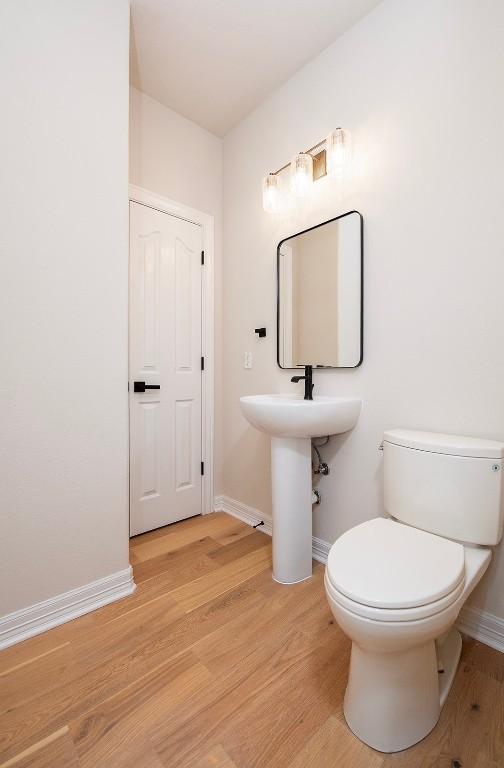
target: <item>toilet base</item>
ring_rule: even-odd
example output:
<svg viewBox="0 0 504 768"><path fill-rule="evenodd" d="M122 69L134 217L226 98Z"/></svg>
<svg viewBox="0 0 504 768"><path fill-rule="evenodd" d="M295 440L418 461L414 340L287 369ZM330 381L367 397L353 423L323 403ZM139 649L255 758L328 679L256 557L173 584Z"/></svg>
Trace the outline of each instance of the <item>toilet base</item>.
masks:
<svg viewBox="0 0 504 768"><path fill-rule="evenodd" d="M376 750L389 753L406 749L424 738L436 725L443 705L454 678L461 650L461 638L457 630L453 628L438 644L431 641L406 651L386 653L366 650L354 643L352 647L349 676L344 703L344 713L348 726L359 739ZM437 648L444 672L438 674L438 659Z"/></svg>
<svg viewBox="0 0 504 768"><path fill-rule="evenodd" d="M454 680L455 676L457 670L462 648L462 639L458 630L454 626L443 639L437 641L438 669L440 663L443 670L439 675L440 707L443 707Z"/></svg>

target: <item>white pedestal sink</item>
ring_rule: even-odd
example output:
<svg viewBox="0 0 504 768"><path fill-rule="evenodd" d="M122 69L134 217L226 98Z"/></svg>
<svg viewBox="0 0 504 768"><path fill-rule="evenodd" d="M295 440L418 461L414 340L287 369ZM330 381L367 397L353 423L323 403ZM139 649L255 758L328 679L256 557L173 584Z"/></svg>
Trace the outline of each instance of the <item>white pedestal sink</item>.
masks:
<svg viewBox="0 0 504 768"><path fill-rule="evenodd" d="M272 499L273 519L273 578L280 583L295 583L310 577L312 572L312 488L311 438L343 433L355 427L361 408L361 399L351 398L315 396L313 400L305 400L299 395L268 395L246 396L240 399L243 414L252 426L271 436Z"/></svg>

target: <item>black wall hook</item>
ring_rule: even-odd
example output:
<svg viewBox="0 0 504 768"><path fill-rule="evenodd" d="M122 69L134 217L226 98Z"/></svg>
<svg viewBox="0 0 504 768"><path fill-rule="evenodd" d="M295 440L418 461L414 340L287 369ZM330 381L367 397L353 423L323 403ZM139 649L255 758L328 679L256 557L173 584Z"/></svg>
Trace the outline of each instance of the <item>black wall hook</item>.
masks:
<svg viewBox="0 0 504 768"><path fill-rule="evenodd" d="M263 338L266 337L266 328L264 327L260 328L256 328L255 331L259 338Z"/></svg>

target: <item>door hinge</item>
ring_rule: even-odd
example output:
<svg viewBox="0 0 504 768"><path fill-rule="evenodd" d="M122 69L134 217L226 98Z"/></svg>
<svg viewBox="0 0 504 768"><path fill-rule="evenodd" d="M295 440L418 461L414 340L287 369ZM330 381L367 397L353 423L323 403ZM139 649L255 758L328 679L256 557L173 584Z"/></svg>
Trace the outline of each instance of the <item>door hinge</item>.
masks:
<svg viewBox="0 0 504 768"><path fill-rule="evenodd" d="M201 474L203 477L205 473L204 469L205 471L205 465L203 461L201 463Z"/></svg>
<svg viewBox="0 0 504 768"><path fill-rule="evenodd" d="M205 252L203 251L201 251L201 265L204 265L205 261Z"/></svg>
<svg viewBox="0 0 504 768"><path fill-rule="evenodd" d="M202 355L201 360L201 371L204 371L205 369L205 359Z"/></svg>

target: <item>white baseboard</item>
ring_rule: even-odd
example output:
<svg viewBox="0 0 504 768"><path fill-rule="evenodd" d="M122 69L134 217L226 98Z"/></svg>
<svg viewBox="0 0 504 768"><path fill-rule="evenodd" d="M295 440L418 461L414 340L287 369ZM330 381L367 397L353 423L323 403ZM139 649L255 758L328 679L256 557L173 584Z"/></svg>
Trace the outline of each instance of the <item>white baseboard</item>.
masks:
<svg viewBox="0 0 504 768"><path fill-rule="evenodd" d="M128 568L80 587L12 613L0 617L0 650L78 617L133 593L135 589L132 569L130 565Z"/></svg>
<svg viewBox="0 0 504 768"><path fill-rule="evenodd" d="M314 536L312 538L312 557L316 560L321 563L326 564L327 562L329 551L332 545L328 542Z"/></svg>
<svg viewBox="0 0 504 768"><path fill-rule="evenodd" d="M243 503L226 496L222 495L214 498L214 511L222 511L233 516L250 525L254 526L262 520L265 523L256 529L272 536L272 522L270 518L264 515L258 510ZM319 562L326 563L331 544L316 537L312 537L312 557Z"/></svg>
<svg viewBox="0 0 504 768"><path fill-rule="evenodd" d="M499 651L504 652L504 619L498 617L482 610L471 606L466 606L460 613L457 623L459 630L467 635Z"/></svg>
<svg viewBox="0 0 504 768"><path fill-rule="evenodd" d="M263 520L265 525L260 525L257 530L272 536L272 523L270 518L264 515L258 510L243 503L226 496L222 495L214 497L214 511L222 511L235 517L247 524L254 526Z"/></svg>

